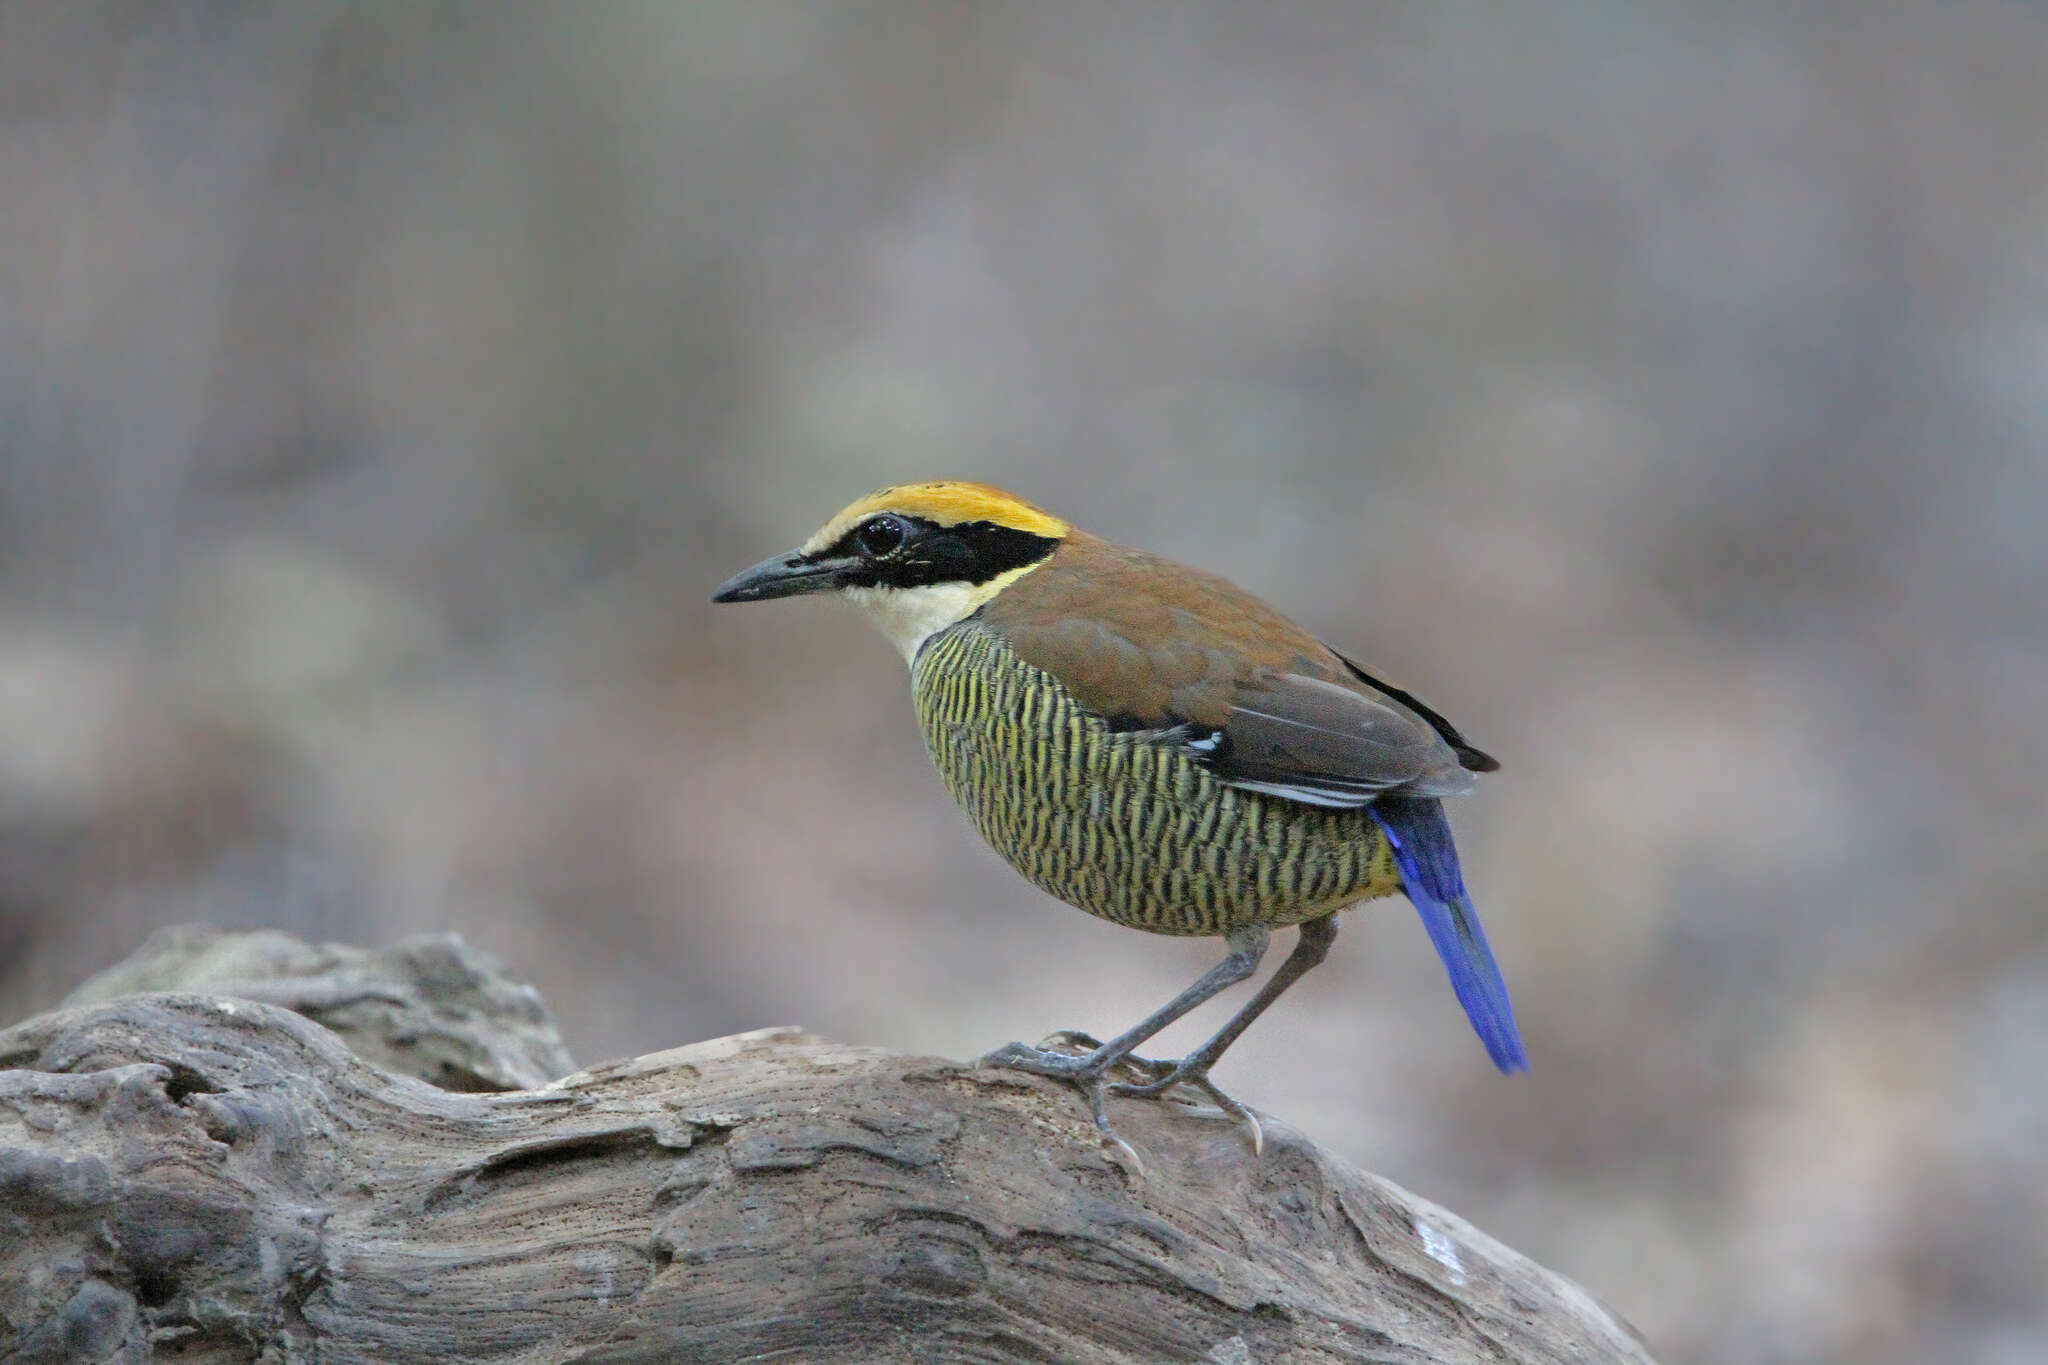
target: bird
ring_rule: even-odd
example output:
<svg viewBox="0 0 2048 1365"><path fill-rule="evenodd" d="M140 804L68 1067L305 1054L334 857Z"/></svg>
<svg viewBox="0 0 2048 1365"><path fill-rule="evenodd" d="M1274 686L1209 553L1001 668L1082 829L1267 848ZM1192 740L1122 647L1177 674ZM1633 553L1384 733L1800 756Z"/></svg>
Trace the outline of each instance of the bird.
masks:
<svg viewBox="0 0 2048 1365"><path fill-rule="evenodd" d="M1184 1085L1249 1126L1255 1150L1263 1143L1257 1118L1209 1078L1223 1052L1288 988L1327 957L1342 910L1402 891L1418 912L1466 1016L1500 1072L1526 1071L1529 1062L1501 972L1466 886L1442 799L1465 794L1500 765L1419 698L1371 672L1225 578L1095 537L1014 494L985 484L945 480L895 485L849 503L797 549L770 557L721 584L712 600L731 604L830 592L861 610L906 658L922 738L944 784L988 843L1030 882L1066 903L1116 924L1161 935L1221 937L1225 958L1160 1008L1106 1042L1076 1030L996 1048L980 1061L1077 1085L1100 1132L1137 1159L1109 1121L1108 1097L1160 1097ZM1299 926L1298 942L1280 967L1211 1038L1178 1060L1141 1057L1136 1050L1172 1023L1258 971L1275 929Z"/></svg>

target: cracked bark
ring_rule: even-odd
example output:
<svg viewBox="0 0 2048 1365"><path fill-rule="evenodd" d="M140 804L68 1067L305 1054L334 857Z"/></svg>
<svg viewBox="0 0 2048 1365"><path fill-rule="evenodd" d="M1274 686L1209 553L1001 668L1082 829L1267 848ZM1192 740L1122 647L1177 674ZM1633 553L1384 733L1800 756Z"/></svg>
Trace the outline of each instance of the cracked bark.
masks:
<svg viewBox="0 0 2048 1365"><path fill-rule="evenodd" d="M544 1080L534 1070L567 1061L534 993L453 939L420 940L383 955L190 930L154 944L60 1009L0 1033L0 1365L85 1361L554 1362L1422 1362L1648 1361L1634 1333L1588 1294L1406 1191L1336 1160L1273 1119L1264 1157L1254 1157L1236 1126L1169 1102L1124 1102L1116 1118L1147 1164L1128 1171L1094 1134L1079 1098L1054 1082L833 1043L787 1029L720 1039ZM183 992L114 994L138 984Z"/></svg>

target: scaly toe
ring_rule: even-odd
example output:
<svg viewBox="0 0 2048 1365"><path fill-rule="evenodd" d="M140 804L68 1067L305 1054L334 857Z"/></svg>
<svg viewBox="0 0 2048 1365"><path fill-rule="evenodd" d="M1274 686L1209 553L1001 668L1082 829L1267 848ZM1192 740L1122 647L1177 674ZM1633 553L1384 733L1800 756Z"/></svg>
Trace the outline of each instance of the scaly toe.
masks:
<svg viewBox="0 0 2048 1365"><path fill-rule="evenodd" d="M1062 1042L1091 1044L1089 1051L1078 1055L1013 1042L1003 1045L980 1058L976 1066L1017 1070L1071 1083L1084 1093L1094 1125L1105 1139L1114 1146L1137 1178L1145 1177L1145 1164L1134 1147L1113 1129L1106 1111L1106 1098L1119 1087L1107 1079L1107 1073L1116 1062L1106 1063L1098 1058L1101 1045L1082 1033L1063 1033L1050 1036L1045 1043L1055 1046ZM1164 1064L1144 1059L1125 1059L1121 1062L1138 1061L1143 1074L1152 1074Z"/></svg>
<svg viewBox="0 0 2048 1365"><path fill-rule="evenodd" d="M1133 1175L1140 1180L1144 1178L1146 1170L1142 1159L1134 1146L1117 1133L1109 1121L1106 1110L1106 1100L1113 1087L1105 1079L1099 1077L1081 1083L1087 1094L1094 1123L1103 1137L1112 1144L1129 1162Z"/></svg>
<svg viewBox="0 0 2048 1365"><path fill-rule="evenodd" d="M1149 1058L1127 1053L1111 1062L1098 1060L1107 1045L1084 1030L1064 1029L1050 1034L1039 1042L1036 1051L1042 1054L1085 1056L1105 1074L1113 1070L1124 1070L1146 1082L1162 1078L1176 1066L1176 1062Z"/></svg>
<svg viewBox="0 0 2048 1365"><path fill-rule="evenodd" d="M1035 1048L1018 1042L1010 1042L978 1059L977 1066L1018 1070L1050 1078L1074 1081L1096 1074L1100 1068L1091 1069L1091 1054L1075 1055Z"/></svg>
<svg viewBox="0 0 2048 1365"><path fill-rule="evenodd" d="M1162 1072L1150 1072L1147 1079L1140 1081L1120 1081L1112 1084L1111 1093L1123 1098L1157 1098L1180 1085L1193 1083L1195 1078L1182 1074L1179 1068L1169 1066Z"/></svg>
<svg viewBox="0 0 2048 1365"><path fill-rule="evenodd" d="M1038 1045L1039 1050L1063 1052L1069 1051L1091 1053L1100 1050L1103 1046L1102 1041L1082 1030L1062 1029L1046 1036Z"/></svg>
<svg viewBox="0 0 2048 1365"><path fill-rule="evenodd" d="M1253 1111L1220 1090L1204 1075L1190 1082L1203 1093L1224 1113L1236 1119L1247 1129L1255 1158L1263 1155L1263 1131L1261 1123Z"/></svg>
<svg viewBox="0 0 2048 1365"><path fill-rule="evenodd" d="M1149 1085L1165 1080L1176 1070L1177 1062L1145 1057L1132 1054L1119 1059L1118 1067L1140 1078L1138 1082L1123 1082L1120 1084L1140 1084Z"/></svg>
<svg viewBox="0 0 2048 1365"><path fill-rule="evenodd" d="M1249 1109L1222 1091L1208 1076L1206 1067L1191 1067L1184 1061L1174 1064L1153 1064L1161 1068L1151 1080L1140 1084L1117 1082L1108 1086L1108 1092L1119 1097L1140 1098L1158 1098L1181 1086L1186 1086L1201 1093L1222 1112L1245 1126L1255 1155L1263 1154L1263 1131L1258 1119Z"/></svg>

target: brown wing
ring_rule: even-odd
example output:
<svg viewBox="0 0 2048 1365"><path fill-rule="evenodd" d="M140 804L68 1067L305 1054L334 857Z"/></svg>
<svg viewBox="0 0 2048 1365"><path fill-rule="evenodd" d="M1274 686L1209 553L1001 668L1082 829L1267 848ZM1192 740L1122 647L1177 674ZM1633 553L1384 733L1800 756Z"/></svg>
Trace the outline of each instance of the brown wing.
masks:
<svg viewBox="0 0 2048 1365"><path fill-rule="evenodd" d="M1075 532L1040 571L1027 574L991 601L981 615L1026 661L1054 675L1085 706L1121 729L1145 732L1182 748L1232 785L1323 806L1360 806L1384 791L1447 796L1468 790L1474 781L1459 757L1462 749L1491 764L1444 723L1403 694L1379 685L1271 607L1223 579Z"/></svg>

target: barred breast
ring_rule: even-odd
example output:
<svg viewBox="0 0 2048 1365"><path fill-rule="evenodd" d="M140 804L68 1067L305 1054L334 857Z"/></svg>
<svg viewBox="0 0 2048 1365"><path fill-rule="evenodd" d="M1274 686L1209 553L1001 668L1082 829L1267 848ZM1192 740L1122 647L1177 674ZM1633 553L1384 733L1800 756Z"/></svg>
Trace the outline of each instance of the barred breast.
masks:
<svg viewBox="0 0 2048 1365"><path fill-rule="evenodd" d="M927 747L947 787L990 844L1030 881L1067 903L1119 924L1169 935L1217 935L1246 924L1291 925L1401 888L1385 835L1366 810L1319 808L1226 787L1186 754L1112 727L1077 704L1054 677L1020 659L996 633L969 619L930 638L912 667L915 701Z"/></svg>

